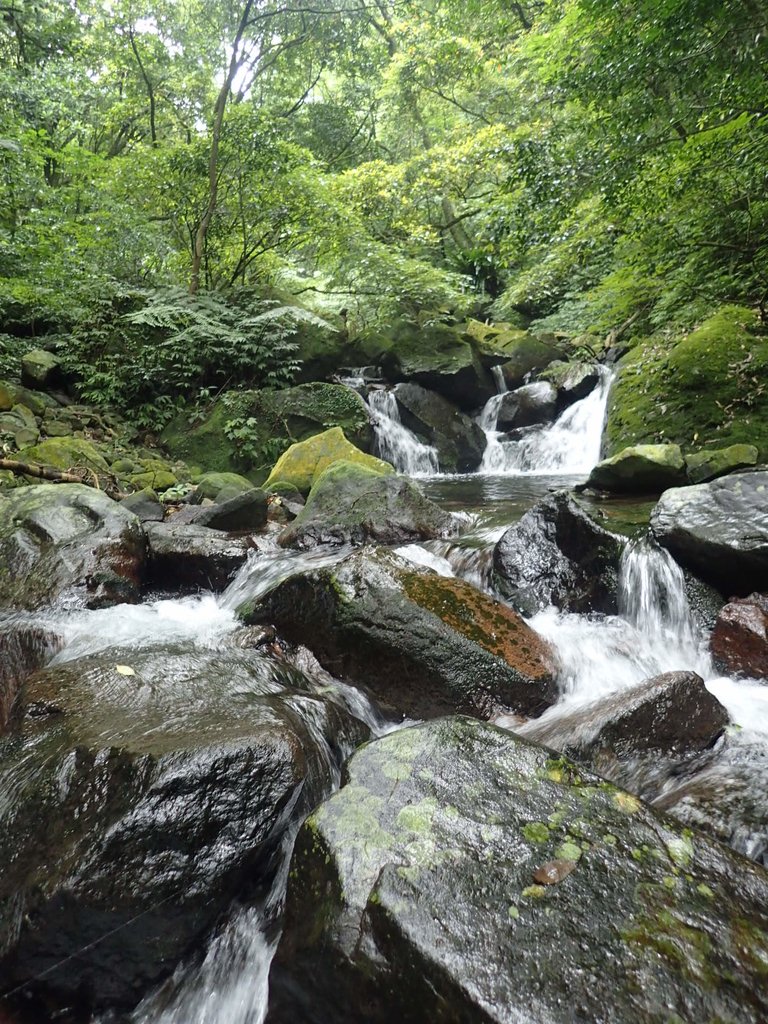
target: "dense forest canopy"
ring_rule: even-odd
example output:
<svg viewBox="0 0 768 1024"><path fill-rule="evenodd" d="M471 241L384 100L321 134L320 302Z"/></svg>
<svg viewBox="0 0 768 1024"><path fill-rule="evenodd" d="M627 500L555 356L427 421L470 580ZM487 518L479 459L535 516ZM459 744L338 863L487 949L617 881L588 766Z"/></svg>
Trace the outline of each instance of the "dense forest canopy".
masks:
<svg viewBox="0 0 768 1024"><path fill-rule="evenodd" d="M768 9L756 0L522 0L107 0L8 0L0 3L0 364L6 369L43 336L66 338L66 355L80 372L86 398L170 415L178 396L230 379L277 384L291 377L294 331L302 321L358 333L388 331L396 321L457 320L470 315L599 337L620 329L651 333L694 324L725 301L766 308L768 294Z"/></svg>

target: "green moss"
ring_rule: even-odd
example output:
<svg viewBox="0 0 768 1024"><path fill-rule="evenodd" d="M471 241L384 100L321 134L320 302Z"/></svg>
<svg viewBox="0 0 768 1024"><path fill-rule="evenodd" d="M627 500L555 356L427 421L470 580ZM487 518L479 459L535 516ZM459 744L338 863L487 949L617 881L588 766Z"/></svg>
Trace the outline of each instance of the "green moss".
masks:
<svg viewBox="0 0 768 1024"><path fill-rule="evenodd" d="M722 309L685 338L674 342L654 337L640 343L621 361L619 376L611 391L606 428L606 439L609 455L633 444L666 441L678 443L689 451L742 443L757 445L762 460L768 458L768 404L765 399L765 382L768 378L768 338L758 330L756 314L748 309L732 306Z"/></svg>
<svg viewBox="0 0 768 1024"><path fill-rule="evenodd" d="M530 842L539 844L547 842L550 837L550 830L547 825L542 822L531 822L523 826L522 832L526 839Z"/></svg>
<svg viewBox="0 0 768 1024"><path fill-rule="evenodd" d="M393 474L394 470L391 465L362 452L347 440L341 428L335 427L291 446L277 461L265 483L268 488L279 482L291 484L303 494L308 494L313 486L329 468L338 463L353 464L377 476Z"/></svg>
<svg viewBox="0 0 768 1024"><path fill-rule="evenodd" d="M85 467L96 472L109 473L109 467L103 456L91 442L81 438L70 437L45 440L34 446L24 449L20 454L21 460L49 466L65 471L71 468Z"/></svg>

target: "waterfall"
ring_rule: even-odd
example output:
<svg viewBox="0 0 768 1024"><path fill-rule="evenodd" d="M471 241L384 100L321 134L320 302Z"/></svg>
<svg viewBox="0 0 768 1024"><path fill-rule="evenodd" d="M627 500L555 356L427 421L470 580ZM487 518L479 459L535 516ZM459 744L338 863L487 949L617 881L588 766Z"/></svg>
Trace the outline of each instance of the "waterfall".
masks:
<svg viewBox="0 0 768 1024"><path fill-rule="evenodd" d="M671 643L681 661L694 664L698 661L699 649L696 627L687 597L683 571L667 552L647 536L631 541L625 548L621 559L619 583L619 612L645 637L656 644L667 645Z"/></svg>
<svg viewBox="0 0 768 1024"><path fill-rule="evenodd" d="M408 429L401 422L396 399L393 392L386 390L372 390L367 398L375 436L375 454L382 459L391 463L397 471L412 476L431 476L440 473L436 448L424 444Z"/></svg>
<svg viewBox="0 0 768 1024"><path fill-rule="evenodd" d="M579 475L588 473L599 460L603 426L612 375L604 368L600 367L601 381L589 395L568 407L554 423L536 428L518 441L502 441L502 436L496 429L497 414L504 393L491 397L477 421L486 434L488 443L480 470L481 473L499 475L517 475L522 473Z"/></svg>

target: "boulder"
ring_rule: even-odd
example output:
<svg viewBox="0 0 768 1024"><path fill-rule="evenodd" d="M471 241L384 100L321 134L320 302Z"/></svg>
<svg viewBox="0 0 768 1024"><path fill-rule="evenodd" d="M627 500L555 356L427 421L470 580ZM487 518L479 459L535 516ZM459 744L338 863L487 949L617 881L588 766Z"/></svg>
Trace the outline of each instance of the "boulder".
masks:
<svg viewBox="0 0 768 1024"><path fill-rule="evenodd" d="M746 598L732 601L722 608L710 638L710 649L714 660L720 670L728 674L768 679L768 594L755 593Z"/></svg>
<svg viewBox="0 0 768 1024"><path fill-rule="evenodd" d="M0 380L0 411L8 411L18 404L22 404L36 416L43 416L48 409L59 409L59 404L54 398L46 394Z"/></svg>
<svg viewBox="0 0 768 1024"><path fill-rule="evenodd" d="M290 871L284 932L271 972L272 1022L330 1020L338 1024L421 1024L425 1021L568 1024L578 1021L665 1021L684 1019L753 1024L768 1017L768 992L763 982L768 953L768 878L764 870L703 835L693 834L624 792L551 753L485 723L455 717L396 732L361 748L347 764L344 787L311 815L299 832Z"/></svg>
<svg viewBox="0 0 768 1024"><path fill-rule="evenodd" d="M554 387L546 382L536 382L506 393L501 397L497 412L496 430L507 431L550 423L554 418L556 409L557 393Z"/></svg>
<svg viewBox="0 0 768 1024"><path fill-rule="evenodd" d="M109 474L109 466L104 457L93 443L83 438L68 437L64 438L53 438L42 441L36 445L23 449L18 457L23 461L49 466L62 471L83 467L96 473Z"/></svg>
<svg viewBox="0 0 768 1024"><path fill-rule="evenodd" d="M474 325L470 325L470 332L476 335L476 341L481 362L489 366L499 366L506 386L510 390L521 386L531 373L543 370L555 361L562 359L567 345L553 336L541 337L532 332L510 327L500 330L487 329L489 325L478 325L486 329L480 333Z"/></svg>
<svg viewBox="0 0 768 1024"><path fill-rule="evenodd" d="M567 612L597 612L616 613L619 565L626 538L612 533L595 523L583 508L566 492L562 491L540 502L526 513L518 523L508 529L494 547L492 583L496 590L522 614L532 615L551 604Z"/></svg>
<svg viewBox="0 0 768 1024"><path fill-rule="evenodd" d="M664 493L651 514L651 528L659 543L668 549L676 560L726 595L746 596L753 591L764 590L768 579L768 471L734 473L705 484L670 489Z"/></svg>
<svg viewBox="0 0 768 1024"><path fill-rule="evenodd" d="M736 444L756 445L761 461L768 461L768 406L761 392L761 382L768 378L768 343L756 309L728 306L722 308L694 330L676 339L665 334L639 341L618 364L618 374L612 386L608 404L604 441L606 454L613 455L628 445L647 444L659 441L662 427L664 440L688 447L721 448Z"/></svg>
<svg viewBox="0 0 768 1024"><path fill-rule="evenodd" d="M191 426L186 412L175 418L163 432L162 438L170 453L192 465L198 465L212 471L247 474L254 482L261 483L278 457L295 442L304 440L332 427L339 427L359 449L371 450L372 430L366 405L354 390L343 385L315 382L286 389L234 392L224 395L213 404L204 421Z"/></svg>
<svg viewBox="0 0 768 1024"><path fill-rule="evenodd" d="M391 544L411 543L448 536L456 532L456 519L426 497L409 478L396 474L382 475L379 471L357 463L342 460L333 462L316 478L305 504L289 527L280 535L279 542L282 547L310 548L318 544L345 544L360 545L368 543Z"/></svg>
<svg viewBox="0 0 768 1024"><path fill-rule="evenodd" d="M45 484L19 488L0 501L0 606L32 609L54 605L66 607L102 607L112 604L137 600L145 569L145 540L138 518L100 491L80 484Z"/></svg>
<svg viewBox="0 0 768 1024"><path fill-rule="evenodd" d="M42 349L36 349L26 352L21 358L21 379L22 385L32 389L44 391L56 390L66 382L61 359L52 353Z"/></svg>
<svg viewBox="0 0 768 1024"><path fill-rule="evenodd" d="M0 735L4 732L8 725L22 685L27 676L44 665L60 646L61 639L50 630L34 623L20 618L2 621L0 632Z"/></svg>
<svg viewBox="0 0 768 1024"><path fill-rule="evenodd" d="M547 745L588 764L602 775L627 784L617 763L649 755L679 762L711 748L722 734L729 722L728 711L707 689L702 678L692 671L677 671L662 674L628 690L622 690L587 706L575 706L572 710L524 725L519 731L525 738Z"/></svg>
<svg viewBox="0 0 768 1024"><path fill-rule="evenodd" d="M552 384L557 390L557 414L572 404L586 397L600 384L602 377L600 366L596 363L576 361L572 362L557 361L552 363L538 375L538 379Z"/></svg>
<svg viewBox="0 0 768 1024"><path fill-rule="evenodd" d="M208 472L197 479L197 487L194 497L194 503L199 503L206 499L217 501L220 494L226 490L232 492L242 493L254 488L253 482L238 474L223 472ZM229 498L235 495L231 492Z"/></svg>
<svg viewBox="0 0 768 1024"><path fill-rule="evenodd" d="M178 524L171 522L145 523L149 552L147 571L147 582L151 586L167 592L193 592L200 589L216 591L224 590L245 559L252 544L247 537L237 536L196 524Z"/></svg>
<svg viewBox="0 0 768 1024"><path fill-rule="evenodd" d="M133 514L142 522L163 522L165 511L154 490L147 488L128 495L119 502L121 506Z"/></svg>
<svg viewBox="0 0 768 1024"><path fill-rule="evenodd" d="M186 957L225 913L234 897L245 898L271 886L280 867L286 834L331 790L342 760L369 732L332 699L285 687L285 668L251 651L191 649L188 641L175 647L117 648L44 670L26 685L27 717L0 767L3 792L14 791L14 800L0 807L0 990L22 985L26 996L48 997L61 1008L76 998L84 1012L128 1008Z"/></svg>
<svg viewBox="0 0 768 1024"><path fill-rule="evenodd" d="M488 718L497 707L509 707L534 716L557 699L555 659L552 648L515 613L465 581L445 578L419 568L390 552L362 550L336 564L298 574L278 584L257 604L247 603L238 610L245 623L273 623L288 640L307 645L330 673L363 684L383 703L407 716L430 717L456 710Z"/></svg>
<svg viewBox="0 0 768 1024"><path fill-rule="evenodd" d="M481 464L486 443L485 434L475 421L463 413L451 402L439 395L413 383L400 383L394 390L402 424L436 449L441 470L450 473L467 473L475 471Z"/></svg>
<svg viewBox="0 0 768 1024"><path fill-rule="evenodd" d="M601 461L591 472L585 487L623 494L655 494L685 482L685 464L680 447L674 444L638 445L624 449L612 457Z"/></svg>
<svg viewBox="0 0 768 1024"><path fill-rule="evenodd" d="M317 478L334 462L343 461L360 465L379 474L391 474L395 471L390 464L363 452L348 441L340 427L334 427L324 432L292 445L278 460L272 469L264 486L271 489L278 482L291 484L304 495L308 494Z"/></svg>
<svg viewBox="0 0 768 1024"><path fill-rule="evenodd" d="M481 359L476 345L461 327L442 324L421 327L399 324L391 349L381 357L382 367L388 379L394 382L410 381L439 394L466 412L470 412L485 403L496 391L492 378Z"/></svg>
<svg viewBox="0 0 768 1024"><path fill-rule="evenodd" d="M264 526L267 520L267 495L262 489L252 487L228 499L205 507L190 508L194 513L194 517L191 521L197 526L228 532L240 532L257 530Z"/></svg>
<svg viewBox="0 0 768 1024"><path fill-rule="evenodd" d="M687 476L690 483L695 484L706 482L735 471L755 466L758 460L758 450L754 445L744 444L737 444L726 448L691 454L685 457Z"/></svg>

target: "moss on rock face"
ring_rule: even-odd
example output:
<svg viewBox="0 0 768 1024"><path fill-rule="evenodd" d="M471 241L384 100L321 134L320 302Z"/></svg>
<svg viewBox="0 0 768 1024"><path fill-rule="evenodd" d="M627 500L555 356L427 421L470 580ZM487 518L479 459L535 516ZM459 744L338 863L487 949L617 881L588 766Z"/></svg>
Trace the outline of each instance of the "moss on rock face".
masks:
<svg viewBox="0 0 768 1024"><path fill-rule="evenodd" d="M203 422L190 427L186 413L176 417L163 432L162 438L172 455L209 471L245 473L256 482L263 482L275 459L292 444L333 426L340 426L354 443L365 450L370 446L372 434L367 408L358 394L346 386L315 382L277 391L230 392L215 403Z"/></svg>
<svg viewBox="0 0 768 1024"><path fill-rule="evenodd" d="M587 487L618 493L660 493L665 489L686 483L685 464L679 444L660 444L656 445L638 445L624 449L611 458L604 460L594 467L586 483Z"/></svg>
<svg viewBox="0 0 768 1024"><path fill-rule="evenodd" d="M92 443L82 438L69 437L45 440L34 446L23 450L19 457L24 461L50 466L63 471L76 467L85 467L96 472L109 473L109 467L105 459Z"/></svg>
<svg viewBox="0 0 768 1024"><path fill-rule="evenodd" d="M278 481L291 484L306 495L323 472L334 463L342 461L364 467L378 475L389 475L395 472L390 464L362 452L347 440L342 429L337 426L293 445L278 459L266 482L266 487L271 487Z"/></svg>
<svg viewBox="0 0 768 1024"><path fill-rule="evenodd" d="M658 338L648 339L638 344L619 364L619 375L611 390L605 435L607 454L612 455L627 446L664 440L677 443L692 451L741 443L757 445L761 460L768 459L768 401L765 390L768 373L768 338L759 332L756 313L746 308L730 306L722 309L686 337L676 343Z"/></svg>
<svg viewBox="0 0 768 1024"><path fill-rule="evenodd" d="M688 479L693 484L705 482L734 471L755 466L759 455L758 450L754 445L736 444L724 449L717 449L712 451L695 453L686 458L686 464Z"/></svg>

